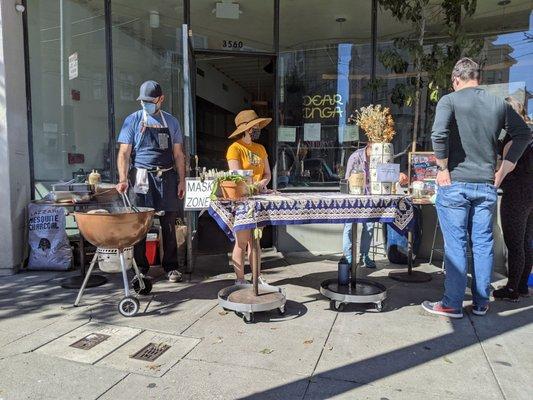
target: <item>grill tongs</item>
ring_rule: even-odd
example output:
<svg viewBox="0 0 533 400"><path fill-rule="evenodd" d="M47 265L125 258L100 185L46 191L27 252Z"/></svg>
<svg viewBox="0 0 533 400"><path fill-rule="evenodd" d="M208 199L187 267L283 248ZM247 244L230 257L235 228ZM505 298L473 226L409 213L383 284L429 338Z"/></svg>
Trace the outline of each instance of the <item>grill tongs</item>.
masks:
<svg viewBox="0 0 533 400"><path fill-rule="evenodd" d="M137 213L141 211L135 206L133 205L132 204L127 194L122 192L120 193L124 204L124 207L130 212L131 212Z"/></svg>

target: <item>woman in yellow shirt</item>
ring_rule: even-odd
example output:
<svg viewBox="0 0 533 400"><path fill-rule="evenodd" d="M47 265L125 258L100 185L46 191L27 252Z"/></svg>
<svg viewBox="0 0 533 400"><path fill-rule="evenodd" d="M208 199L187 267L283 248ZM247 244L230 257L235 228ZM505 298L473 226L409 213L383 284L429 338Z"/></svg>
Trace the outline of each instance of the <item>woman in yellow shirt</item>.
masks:
<svg viewBox="0 0 533 400"><path fill-rule="evenodd" d="M235 118L236 129L228 138L237 140L228 148L226 158L227 158L229 170L253 170L253 182L260 192L265 192L271 179L271 172L268 160L268 155L263 145L253 142L259 138L261 129L268 125L272 119L270 118L259 118L254 110L243 110ZM252 230L237 231L235 235L236 243L232 255L232 259L236 276L236 284L242 284L247 283L244 277L244 267L247 248L251 249L253 245L252 240ZM265 283L261 278L259 283Z"/></svg>

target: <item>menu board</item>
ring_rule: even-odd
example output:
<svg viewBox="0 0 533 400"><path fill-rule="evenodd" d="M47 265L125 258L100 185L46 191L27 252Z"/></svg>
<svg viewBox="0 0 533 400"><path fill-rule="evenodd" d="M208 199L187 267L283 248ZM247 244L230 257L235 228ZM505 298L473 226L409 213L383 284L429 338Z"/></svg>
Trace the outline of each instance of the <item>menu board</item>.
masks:
<svg viewBox="0 0 533 400"><path fill-rule="evenodd" d="M415 187L419 189L423 197L431 197L435 192L435 182L438 170L436 157L434 152L411 152L409 155L409 181L412 189Z"/></svg>

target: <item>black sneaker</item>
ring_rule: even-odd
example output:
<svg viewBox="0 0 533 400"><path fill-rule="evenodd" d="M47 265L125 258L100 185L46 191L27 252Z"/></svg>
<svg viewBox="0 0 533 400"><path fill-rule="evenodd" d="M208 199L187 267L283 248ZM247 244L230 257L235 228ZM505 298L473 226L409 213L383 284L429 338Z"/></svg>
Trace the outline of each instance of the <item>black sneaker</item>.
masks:
<svg viewBox="0 0 533 400"><path fill-rule="evenodd" d="M523 287L525 288L518 288L518 293L520 297L529 298L530 296L530 294L528 286Z"/></svg>
<svg viewBox="0 0 533 400"><path fill-rule="evenodd" d="M183 280L183 276L182 275L179 271L175 270L173 270L167 273L168 282L174 282L172 283L180 282Z"/></svg>
<svg viewBox="0 0 533 400"><path fill-rule="evenodd" d="M472 307L472 311L474 315L481 316L485 316L489 309L489 305L488 304L484 306L479 306L474 304Z"/></svg>
<svg viewBox="0 0 533 400"><path fill-rule="evenodd" d="M505 286L499 289L493 291L493 297L498 300L507 300L513 302L518 302L519 300L519 292L509 288Z"/></svg>

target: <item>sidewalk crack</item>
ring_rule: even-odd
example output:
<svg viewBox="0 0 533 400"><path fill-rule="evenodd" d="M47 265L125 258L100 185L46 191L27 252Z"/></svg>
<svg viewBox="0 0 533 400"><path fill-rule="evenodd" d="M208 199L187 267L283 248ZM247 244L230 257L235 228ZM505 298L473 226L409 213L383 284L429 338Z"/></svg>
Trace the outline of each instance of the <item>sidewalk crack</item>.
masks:
<svg viewBox="0 0 533 400"><path fill-rule="evenodd" d="M467 316L472 326L474 333L486 360L492 373L494 379L504 400L507 400L507 396L506 396L502 386L497 376L492 364L484 347L483 342L480 337L477 331L474 320L473 320L471 315L467 312Z"/></svg>

